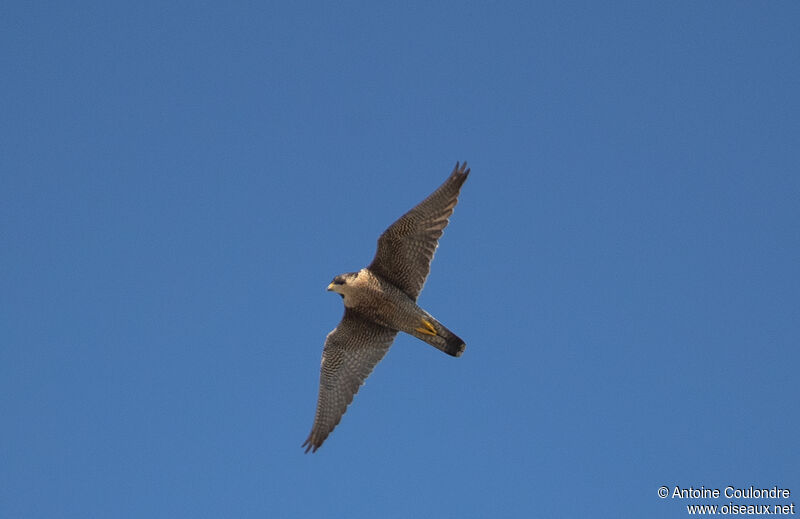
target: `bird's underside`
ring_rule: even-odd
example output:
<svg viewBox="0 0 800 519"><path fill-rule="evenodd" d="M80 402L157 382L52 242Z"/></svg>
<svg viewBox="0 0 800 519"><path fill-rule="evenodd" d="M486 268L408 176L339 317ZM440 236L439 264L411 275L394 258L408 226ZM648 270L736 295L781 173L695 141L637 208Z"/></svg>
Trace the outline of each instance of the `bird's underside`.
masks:
<svg viewBox="0 0 800 519"><path fill-rule="evenodd" d="M466 347L462 340L415 303L425 283L436 248L456 204L460 190L470 171L465 164L456 166L450 176L437 190L391 225L379 238L376 254L369 266L361 271L336 276L327 289L342 295L345 308L344 316L339 324L326 338L321 362L319 395L314 423L310 434L303 445L307 452L317 450L336 426L361 385L388 350L399 331L406 332L453 356L460 356Z"/></svg>

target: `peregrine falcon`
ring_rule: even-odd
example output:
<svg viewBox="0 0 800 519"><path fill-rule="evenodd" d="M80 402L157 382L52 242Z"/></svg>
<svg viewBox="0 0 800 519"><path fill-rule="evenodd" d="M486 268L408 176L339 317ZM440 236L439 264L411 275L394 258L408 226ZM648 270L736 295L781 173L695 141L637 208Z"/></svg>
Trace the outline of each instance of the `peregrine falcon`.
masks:
<svg viewBox="0 0 800 519"><path fill-rule="evenodd" d="M337 327L327 335L322 354L319 395L314 423L310 434L302 446L315 453L336 426L362 384L389 349L399 331L410 334L454 357L460 356L465 348L465 342L415 303L430 271L430 265L440 238L457 203L459 192L470 171L465 163L461 166L457 163L449 177L437 190L391 225L379 238L376 255L369 266L359 271L336 276L326 289L342 296L345 309L343 317Z"/></svg>

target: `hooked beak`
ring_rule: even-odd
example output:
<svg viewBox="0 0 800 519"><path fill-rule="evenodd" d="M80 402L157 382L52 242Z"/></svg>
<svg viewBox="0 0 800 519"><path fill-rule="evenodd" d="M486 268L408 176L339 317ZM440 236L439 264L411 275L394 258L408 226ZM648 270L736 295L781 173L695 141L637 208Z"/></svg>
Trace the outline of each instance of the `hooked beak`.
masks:
<svg viewBox="0 0 800 519"><path fill-rule="evenodd" d="M333 282L332 284L331 282L327 287L327 291L332 291L334 286Z"/></svg>

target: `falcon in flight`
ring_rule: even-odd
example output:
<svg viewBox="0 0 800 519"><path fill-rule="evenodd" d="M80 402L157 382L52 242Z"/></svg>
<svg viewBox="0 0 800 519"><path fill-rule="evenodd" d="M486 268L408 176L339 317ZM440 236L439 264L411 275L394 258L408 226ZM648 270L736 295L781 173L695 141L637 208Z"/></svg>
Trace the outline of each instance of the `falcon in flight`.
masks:
<svg viewBox="0 0 800 519"><path fill-rule="evenodd" d="M359 271L336 276L326 289L342 296L345 311L340 323L326 338L322 356L318 402L313 427L303 446L307 452L317 450L336 426L362 384L389 349L399 331L407 333L454 357L460 356L465 348L465 342L415 303L430 271L430 265L440 238L457 203L460 190L470 171L465 163L461 166L457 163L452 173L437 190L391 225L379 238L376 255L369 266Z"/></svg>

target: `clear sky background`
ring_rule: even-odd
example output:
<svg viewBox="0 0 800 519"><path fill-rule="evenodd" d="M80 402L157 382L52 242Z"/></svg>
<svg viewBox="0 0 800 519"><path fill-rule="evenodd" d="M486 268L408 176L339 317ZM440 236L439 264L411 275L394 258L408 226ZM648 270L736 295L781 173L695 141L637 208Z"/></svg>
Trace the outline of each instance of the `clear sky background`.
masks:
<svg viewBox="0 0 800 519"><path fill-rule="evenodd" d="M5 518L346 517L685 517L687 501L658 498L657 487L785 487L800 506L798 367L800 360L800 5L796 2L390 2L10 2L0 6L0 516ZM441 244L419 303L467 341L466 353L456 360L409 336L400 336L323 447L313 456L300 449L313 421L323 340L342 315L342 300L324 289L334 275L362 268L371 260L379 233L443 182L458 159L473 169Z"/></svg>

